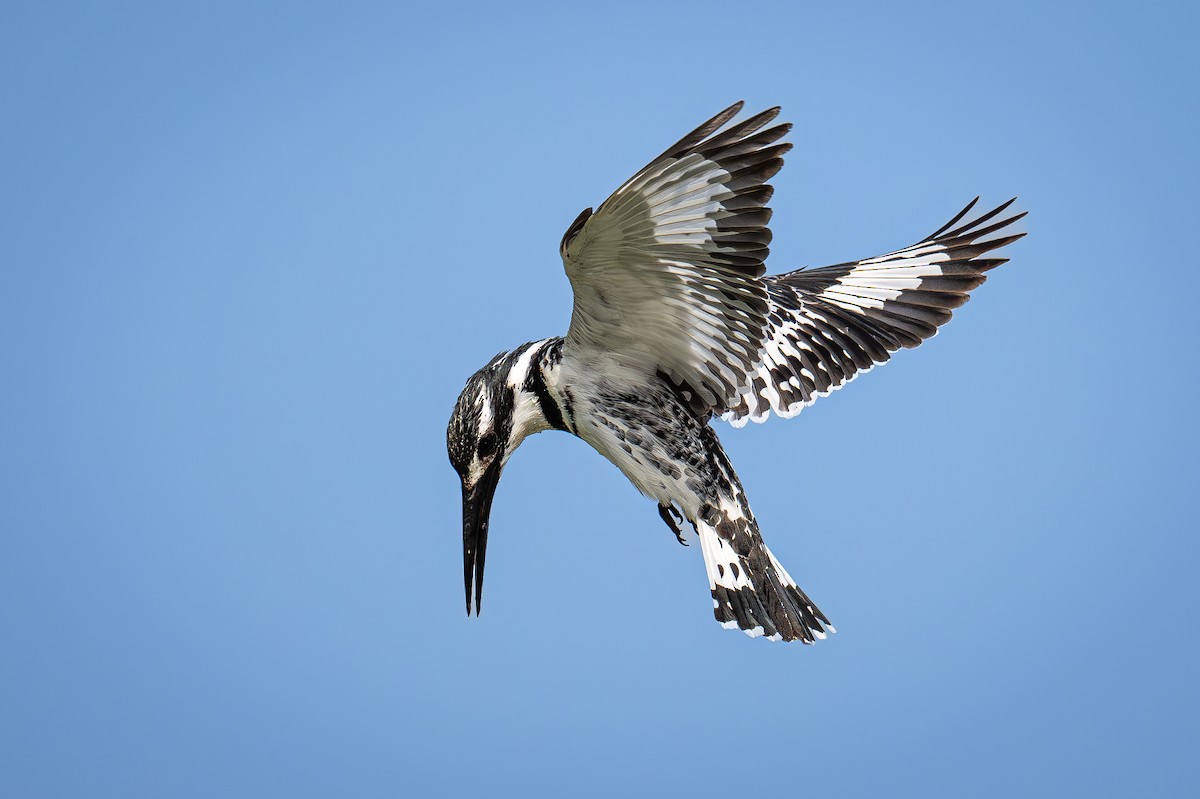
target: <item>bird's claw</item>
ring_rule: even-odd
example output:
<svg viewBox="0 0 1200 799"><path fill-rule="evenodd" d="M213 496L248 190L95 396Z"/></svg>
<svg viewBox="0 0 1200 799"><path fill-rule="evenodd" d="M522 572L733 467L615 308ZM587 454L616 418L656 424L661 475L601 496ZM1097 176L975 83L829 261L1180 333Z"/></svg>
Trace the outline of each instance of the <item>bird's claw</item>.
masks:
<svg viewBox="0 0 1200 799"><path fill-rule="evenodd" d="M689 546L683 535L682 526L684 519L681 513L676 509L674 505L666 505L660 504L658 507L659 515L672 531L681 545Z"/></svg>

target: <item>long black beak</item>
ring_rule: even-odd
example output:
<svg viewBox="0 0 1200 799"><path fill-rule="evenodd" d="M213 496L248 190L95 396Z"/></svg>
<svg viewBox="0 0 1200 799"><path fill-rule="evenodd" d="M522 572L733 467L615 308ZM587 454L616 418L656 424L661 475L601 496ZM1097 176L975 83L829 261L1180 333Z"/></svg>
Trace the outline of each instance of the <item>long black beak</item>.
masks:
<svg viewBox="0 0 1200 799"><path fill-rule="evenodd" d="M464 582L467 616L472 612L472 584L474 584L474 605L476 616L480 613L490 509L501 472L501 465L498 458L472 488L463 483L463 534Z"/></svg>

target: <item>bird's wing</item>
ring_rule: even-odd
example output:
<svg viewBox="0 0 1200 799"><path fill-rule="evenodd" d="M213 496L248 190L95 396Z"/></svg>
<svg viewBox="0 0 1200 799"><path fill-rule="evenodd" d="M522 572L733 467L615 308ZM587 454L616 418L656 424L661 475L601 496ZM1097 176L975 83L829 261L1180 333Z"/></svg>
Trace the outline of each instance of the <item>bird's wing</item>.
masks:
<svg viewBox="0 0 1200 799"><path fill-rule="evenodd" d="M740 101L694 130L627 181L593 213L587 208L564 235L560 250L575 295L572 318L563 353L583 364L611 357L627 367L668 376L698 412L724 409L758 368L768 309L767 289L761 280L771 235L767 226L771 213L765 206L773 191L766 183L782 166L782 156L792 145L776 143L791 128L786 123L767 128L780 111L776 107L727 129L721 130L742 108Z"/></svg>
<svg viewBox="0 0 1200 799"><path fill-rule="evenodd" d="M766 420L772 411L786 419L889 358L898 348L917 346L951 318L952 310L966 302L970 291L985 281L985 273L1008 259L982 256L1021 238L1023 232L987 239L1026 215L1022 213L1000 219L1013 200L960 226L979 198L975 199L946 225L917 244L886 255L823 268L802 270L765 278L771 304L762 364L721 417L737 426Z"/></svg>

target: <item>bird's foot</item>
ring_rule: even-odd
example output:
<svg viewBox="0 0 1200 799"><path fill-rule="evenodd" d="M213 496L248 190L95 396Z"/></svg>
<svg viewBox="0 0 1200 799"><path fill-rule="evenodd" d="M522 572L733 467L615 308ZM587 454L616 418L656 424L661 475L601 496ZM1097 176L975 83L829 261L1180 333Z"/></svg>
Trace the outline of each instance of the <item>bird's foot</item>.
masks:
<svg viewBox="0 0 1200 799"><path fill-rule="evenodd" d="M682 526L684 519L681 513L676 509L674 505L666 505L660 504L658 507L659 515L672 531L681 545L689 546L683 535Z"/></svg>

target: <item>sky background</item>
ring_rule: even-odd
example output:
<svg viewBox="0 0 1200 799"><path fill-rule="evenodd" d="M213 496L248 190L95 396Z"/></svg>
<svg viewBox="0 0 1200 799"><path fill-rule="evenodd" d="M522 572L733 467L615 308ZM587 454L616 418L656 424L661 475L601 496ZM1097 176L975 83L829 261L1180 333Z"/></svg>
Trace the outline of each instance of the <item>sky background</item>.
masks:
<svg viewBox="0 0 1200 799"><path fill-rule="evenodd" d="M1192 3L959 3L359 4L7 4L0 17L0 796L15 797L810 795L855 796L1178 796L1196 793L1197 695L1196 360L1197 11ZM991 204L1019 194L1029 234L941 335L788 421L720 431L771 547L841 632L814 647L776 645L721 630L713 620L699 548L684 549L620 473L581 442L558 432L532 438L509 463L494 506L483 618L463 617L459 484L445 457L445 423L464 380L500 349L566 331L571 298L556 247L567 224L694 125L742 97L753 110L781 103L796 146L776 180L773 272L870 256L915 242L979 193Z"/></svg>

